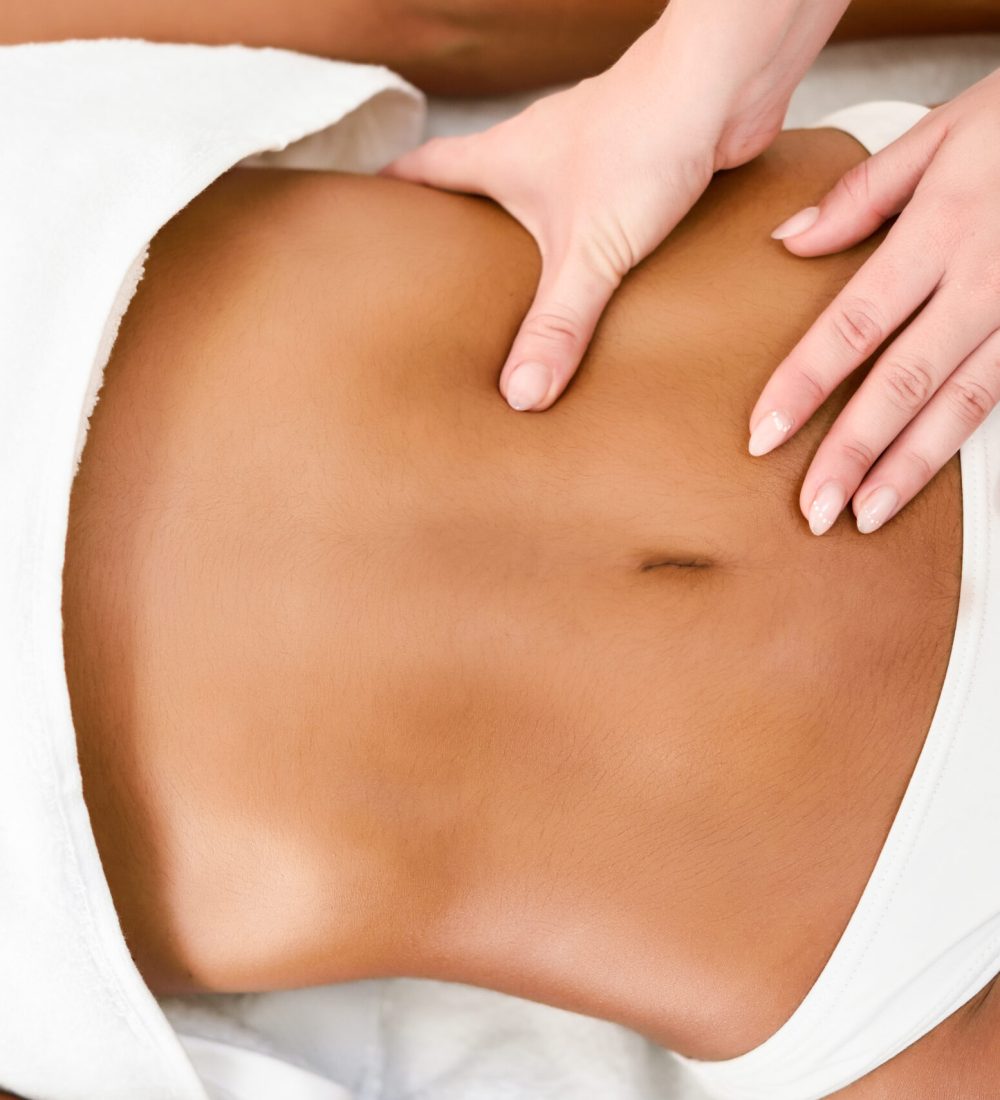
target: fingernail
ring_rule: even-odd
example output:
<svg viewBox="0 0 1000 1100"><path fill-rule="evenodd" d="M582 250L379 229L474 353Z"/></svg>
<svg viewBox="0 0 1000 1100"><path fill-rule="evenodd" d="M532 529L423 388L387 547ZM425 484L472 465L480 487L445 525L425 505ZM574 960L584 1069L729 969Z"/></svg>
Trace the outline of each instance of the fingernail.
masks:
<svg viewBox="0 0 1000 1100"><path fill-rule="evenodd" d="M786 412L774 410L765 415L752 432L749 443L749 453L753 456L757 457L768 453L784 441L793 426L794 421Z"/></svg>
<svg viewBox="0 0 1000 1100"><path fill-rule="evenodd" d="M870 494L859 510L857 520L858 531L864 534L872 533L886 523L896 512L899 502L899 496L895 489L890 486L882 486Z"/></svg>
<svg viewBox="0 0 1000 1100"><path fill-rule="evenodd" d="M833 525L845 507L847 499L846 491L838 482L830 481L824 484L815 495L809 510L808 520L810 529L814 535L819 536L825 534Z"/></svg>
<svg viewBox="0 0 1000 1100"><path fill-rule="evenodd" d="M539 404L550 390L553 376L551 370L543 364L535 362L525 362L516 367L509 377L506 388L506 399L512 408L519 411L530 410Z"/></svg>
<svg viewBox="0 0 1000 1100"><path fill-rule="evenodd" d="M804 209L795 214L776 228L771 235L773 239L781 241L804 232L815 224L820 214L820 207L812 206Z"/></svg>

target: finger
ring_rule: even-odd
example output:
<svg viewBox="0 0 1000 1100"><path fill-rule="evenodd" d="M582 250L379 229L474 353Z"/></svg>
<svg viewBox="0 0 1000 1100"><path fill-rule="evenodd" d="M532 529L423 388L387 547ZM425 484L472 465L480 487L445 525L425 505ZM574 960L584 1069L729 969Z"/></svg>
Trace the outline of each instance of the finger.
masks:
<svg viewBox="0 0 1000 1100"><path fill-rule="evenodd" d="M854 245L872 234L889 218L899 213L910 199L943 140L946 127L932 114L880 152L861 161L844 174L818 205L800 211L777 228L771 235L782 242L788 250L799 256L816 256L837 252Z"/></svg>
<svg viewBox="0 0 1000 1100"><path fill-rule="evenodd" d="M557 265L544 265L537 293L514 341L500 377L500 388L511 407L521 411L546 409L559 397L579 366L601 315L620 281L620 276L597 269L577 251Z"/></svg>
<svg viewBox="0 0 1000 1100"><path fill-rule="evenodd" d="M799 503L814 533L824 534L883 452L931 400L941 386L996 328L995 311L982 309L978 317L970 314L967 300L957 291L941 290L883 354L835 422L816 453L802 487Z"/></svg>
<svg viewBox="0 0 1000 1100"><path fill-rule="evenodd" d="M453 138L436 138L401 156L381 170L381 175L449 190L476 193L485 193L482 187L484 166L478 134Z"/></svg>
<svg viewBox="0 0 1000 1100"><path fill-rule="evenodd" d="M909 224L905 212L876 253L862 266L773 373L751 413L750 454L762 456L794 435L845 378L871 357L884 342L930 296L943 275L943 260L926 246L927 235ZM911 240L923 251L916 255Z"/></svg>
<svg viewBox="0 0 1000 1100"><path fill-rule="evenodd" d="M858 528L864 534L880 528L912 500L959 449L1000 402L1000 333L993 333L942 386L928 406L897 439L870 473L855 495L854 504Z"/></svg>

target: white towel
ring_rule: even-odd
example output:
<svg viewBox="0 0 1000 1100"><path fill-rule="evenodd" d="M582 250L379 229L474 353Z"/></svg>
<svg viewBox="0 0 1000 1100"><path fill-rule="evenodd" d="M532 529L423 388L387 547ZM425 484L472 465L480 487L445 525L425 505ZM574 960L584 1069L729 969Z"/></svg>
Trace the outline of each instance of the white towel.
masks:
<svg viewBox="0 0 1000 1100"><path fill-rule="evenodd" d="M301 166L377 169L417 139L423 122L422 98L385 69L336 63L281 52L99 41L0 48L0 572L0 1086L35 1100L204 1100L206 1091L130 958L104 878L82 795L61 645L61 577L71 483L89 409L118 325L139 279L148 242L161 226L218 176L253 153Z"/></svg>

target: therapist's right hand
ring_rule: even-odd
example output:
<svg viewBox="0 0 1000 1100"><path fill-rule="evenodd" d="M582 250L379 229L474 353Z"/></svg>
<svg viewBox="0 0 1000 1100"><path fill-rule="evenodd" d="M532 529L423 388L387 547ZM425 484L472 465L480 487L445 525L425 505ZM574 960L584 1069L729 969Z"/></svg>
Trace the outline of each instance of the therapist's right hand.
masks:
<svg viewBox="0 0 1000 1100"><path fill-rule="evenodd" d="M744 164L765 149L779 132L791 93L847 6L847 0L770 0L765 6L740 0L672 0L663 16L611 69L568 90L541 99L518 116L478 135L432 141L392 163L385 174L448 189L490 195L531 232L541 252L542 270L536 296L510 350L499 386L511 406L519 410L545 410L559 397L580 364L602 312L625 274L657 247L697 201L716 170Z"/></svg>

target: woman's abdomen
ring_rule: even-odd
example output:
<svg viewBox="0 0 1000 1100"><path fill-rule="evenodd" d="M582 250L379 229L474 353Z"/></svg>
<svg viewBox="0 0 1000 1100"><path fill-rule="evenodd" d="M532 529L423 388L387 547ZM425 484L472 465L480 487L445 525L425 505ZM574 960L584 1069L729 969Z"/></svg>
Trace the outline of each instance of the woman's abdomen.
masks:
<svg viewBox="0 0 1000 1100"><path fill-rule="evenodd" d="M834 946L874 862L935 707L958 597L959 486L954 463L919 501L874 538L861 538L845 521L816 541L796 511L799 477L831 412L766 461L746 456L746 417L768 372L863 255L802 262L767 242L766 228L822 190L859 152L842 134L790 135L762 163L728 176L661 250L624 284L570 393L546 415L511 413L495 390L498 367L531 295L538 264L530 239L490 205L377 180L238 172L211 189L162 233L115 352L75 489L66 574L67 659L88 802L118 908L147 979L160 988L272 988L391 972L467 980L621 1020L698 1057L728 1057L760 1042L792 1012Z"/></svg>

